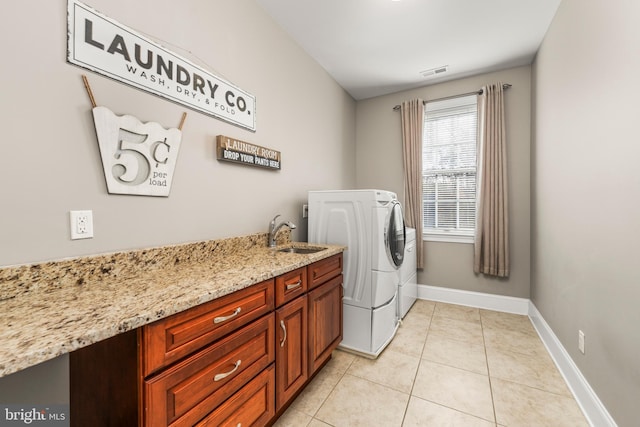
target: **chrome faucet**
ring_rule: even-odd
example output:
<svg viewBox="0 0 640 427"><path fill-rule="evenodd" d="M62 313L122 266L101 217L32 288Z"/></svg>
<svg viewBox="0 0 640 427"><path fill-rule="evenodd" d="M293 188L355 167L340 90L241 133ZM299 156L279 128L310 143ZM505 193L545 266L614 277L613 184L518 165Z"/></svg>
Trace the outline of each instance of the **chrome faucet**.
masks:
<svg viewBox="0 0 640 427"><path fill-rule="evenodd" d="M276 247L276 236L278 232L283 226L287 226L291 229L295 229L296 225L289 221L282 222L276 226L276 219L281 215L276 215L271 221L269 225L268 239L268 243L269 247Z"/></svg>

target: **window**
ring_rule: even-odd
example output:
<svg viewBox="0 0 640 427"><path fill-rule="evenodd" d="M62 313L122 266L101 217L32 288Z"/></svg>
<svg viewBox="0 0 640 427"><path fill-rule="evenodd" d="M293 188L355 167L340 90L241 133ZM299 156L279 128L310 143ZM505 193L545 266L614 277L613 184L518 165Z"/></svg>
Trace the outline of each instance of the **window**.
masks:
<svg viewBox="0 0 640 427"><path fill-rule="evenodd" d="M423 141L423 228L425 240L472 242L475 228L476 198L477 95L427 103L425 107L425 115Z"/></svg>

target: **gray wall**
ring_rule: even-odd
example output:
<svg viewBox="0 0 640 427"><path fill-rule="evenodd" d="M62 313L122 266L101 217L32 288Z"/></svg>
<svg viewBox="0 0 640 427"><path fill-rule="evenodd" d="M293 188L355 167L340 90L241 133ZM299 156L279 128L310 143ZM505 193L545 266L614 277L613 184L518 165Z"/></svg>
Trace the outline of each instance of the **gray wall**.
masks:
<svg viewBox="0 0 640 427"><path fill-rule="evenodd" d="M473 274L473 244L425 242L425 269L418 274L418 282L422 284L525 298L529 298L530 254L530 169L529 165L530 151L531 71L529 65L438 84L361 101L357 103L356 124L357 157L356 162L357 182L358 188L380 188L394 191L403 200L403 187L400 115L391 109L402 101L415 98L432 99L479 90L483 85L500 81L514 85L505 94L508 148L509 206L511 218L511 252L512 272L508 279L500 280Z"/></svg>
<svg viewBox="0 0 640 427"><path fill-rule="evenodd" d="M309 189L354 187L355 183L355 101L251 0L186 0L179 2L144 0L86 0L92 7L152 38L182 56L253 94L257 100L257 132L247 131L66 63L67 0L13 2L0 27L4 58L0 78L3 83L0 111L3 133L2 152L0 156L0 267L84 255L266 232L268 222L277 212L301 225L292 238L306 240L306 225L300 214ZM91 107L80 76L87 74L99 105L105 106L119 114L129 114L170 127L177 126L183 111L188 112L170 198L107 195L91 114ZM52 401L59 402L59 394L65 397L66 357L39 368L27 370L0 381L0 401L19 401L30 403L40 396L41 384L63 384L53 387ZM221 134L277 150L282 153L282 171L271 171L217 162L215 158L215 136ZM69 240L68 210L93 209L96 237L90 240Z"/></svg>
<svg viewBox="0 0 640 427"><path fill-rule="evenodd" d="M636 1L563 0L534 63L534 136L532 150L532 300L619 426L638 426L638 406L640 395L640 276L638 268L640 229L640 184L638 163L640 156L637 127L640 114L637 97L640 92L640 33L638 29L640 3ZM586 334L586 354L581 354L577 348L579 328Z"/></svg>
<svg viewBox="0 0 640 427"><path fill-rule="evenodd" d="M253 133L66 63L66 0L14 3L0 30L4 44L4 64L0 71L4 87L0 109L3 125L3 150L0 156L0 197L4 202L0 224L0 266L73 256L242 235L266 230L268 222L275 213L301 223L301 207L310 188L341 188L354 186L355 101L251 0L190 0L178 3L147 0L91 0L92 7L169 47L173 51L253 94L257 100L257 131ZM119 114L131 114L144 121L156 121L167 127L177 126L184 111L188 112L170 198L107 195L89 103L80 75L87 73L98 103ZM282 170L277 172L219 162L215 158L215 137L220 133L282 152ZM96 238L72 242L69 238L68 210L93 209Z"/></svg>

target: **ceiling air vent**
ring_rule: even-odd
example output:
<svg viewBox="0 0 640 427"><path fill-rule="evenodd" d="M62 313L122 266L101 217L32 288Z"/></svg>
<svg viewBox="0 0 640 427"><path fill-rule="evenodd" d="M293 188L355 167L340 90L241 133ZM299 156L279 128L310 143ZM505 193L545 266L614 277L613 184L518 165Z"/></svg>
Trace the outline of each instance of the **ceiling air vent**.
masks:
<svg viewBox="0 0 640 427"><path fill-rule="evenodd" d="M426 78L427 77L437 76L446 73L448 70L448 65L444 66L443 66L430 69L426 70L420 72L421 76Z"/></svg>

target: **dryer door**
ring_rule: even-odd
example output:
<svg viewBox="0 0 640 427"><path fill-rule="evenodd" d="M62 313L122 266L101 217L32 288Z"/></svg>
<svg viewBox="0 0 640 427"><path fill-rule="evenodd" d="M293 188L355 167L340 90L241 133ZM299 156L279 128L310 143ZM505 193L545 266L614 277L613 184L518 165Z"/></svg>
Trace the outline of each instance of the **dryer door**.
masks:
<svg viewBox="0 0 640 427"><path fill-rule="evenodd" d="M387 230L387 248L388 254L396 267L400 267L403 262L405 247L406 234L401 205L397 200L392 203L392 208L389 217L389 222Z"/></svg>

